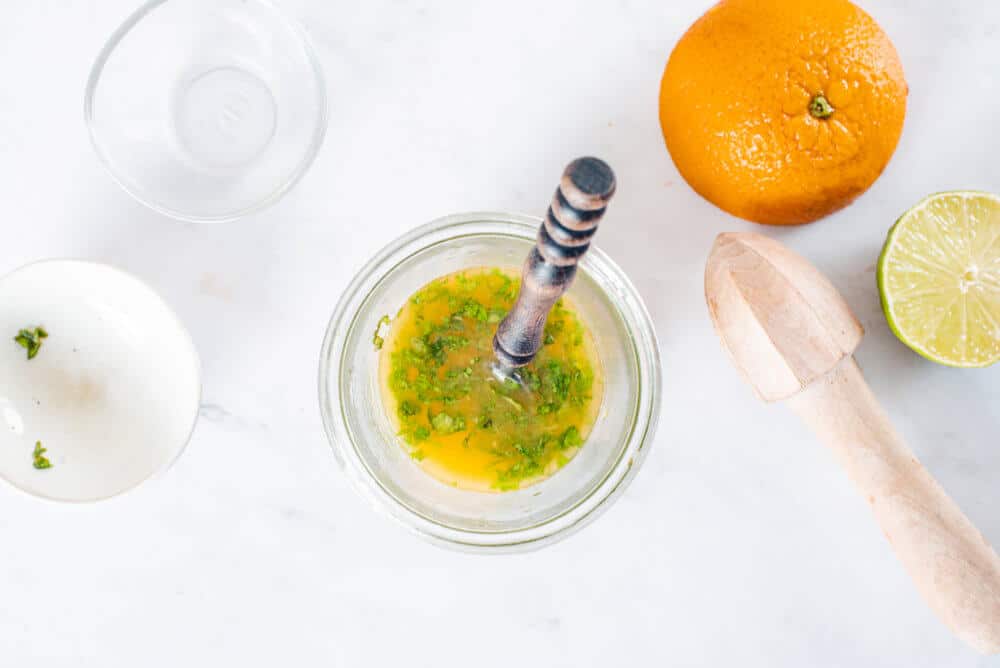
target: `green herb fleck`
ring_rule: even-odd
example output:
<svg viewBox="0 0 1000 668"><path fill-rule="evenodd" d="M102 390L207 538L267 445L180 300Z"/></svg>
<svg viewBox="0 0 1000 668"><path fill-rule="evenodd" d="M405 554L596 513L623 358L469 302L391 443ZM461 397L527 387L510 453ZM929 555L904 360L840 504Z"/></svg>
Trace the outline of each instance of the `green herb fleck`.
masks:
<svg viewBox="0 0 1000 668"><path fill-rule="evenodd" d="M481 304L474 300L470 299L463 304L459 312L462 316L481 322L487 322L489 318L489 311Z"/></svg>
<svg viewBox="0 0 1000 668"><path fill-rule="evenodd" d="M382 328L387 327L390 323L390 317L387 315L383 315L377 323L373 336L373 344L376 350L381 350L384 344L384 338L381 336Z"/></svg>
<svg viewBox="0 0 1000 668"><path fill-rule="evenodd" d="M454 433L466 429L466 424L464 418L460 416L455 417L443 412L438 414L431 419L431 424L435 430L447 434Z"/></svg>
<svg viewBox="0 0 1000 668"><path fill-rule="evenodd" d="M556 342L557 338L561 336L565 327L565 320L550 320L546 324L544 330L544 337L543 341L544 345L550 345Z"/></svg>
<svg viewBox="0 0 1000 668"><path fill-rule="evenodd" d="M538 374L528 368L520 369L519 375L524 385L533 392L538 392L541 387L541 380Z"/></svg>
<svg viewBox="0 0 1000 668"><path fill-rule="evenodd" d="M43 327L39 326L32 329L21 329L13 340L27 350L27 359L31 360L37 355L44 339L48 338L48 333Z"/></svg>
<svg viewBox="0 0 1000 668"><path fill-rule="evenodd" d="M33 468L40 470L52 468L52 465L50 461L45 455L47 449L43 447L40 441L36 441L33 453Z"/></svg>
<svg viewBox="0 0 1000 668"><path fill-rule="evenodd" d="M582 445L583 441L577 427L571 426L563 433L559 440L560 444L560 449L565 450Z"/></svg>
<svg viewBox="0 0 1000 668"><path fill-rule="evenodd" d="M502 491L518 489L522 480L540 475L544 469L538 461L529 459L525 459L517 462L505 470L498 473L495 487Z"/></svg>

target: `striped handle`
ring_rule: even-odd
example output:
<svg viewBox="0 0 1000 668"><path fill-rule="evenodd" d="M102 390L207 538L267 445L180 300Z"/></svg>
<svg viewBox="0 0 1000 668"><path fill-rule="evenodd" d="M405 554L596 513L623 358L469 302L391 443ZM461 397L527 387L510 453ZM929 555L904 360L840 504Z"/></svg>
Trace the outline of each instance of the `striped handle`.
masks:
<svg viewBox="0 0 1000 668"><path fill-rule="evenodd" d="M544 328L549 311L570 286L575 276L577 264L590 247L590 242L615 190L616 184L614 173L607 164L597 158L585 157L573 161L566 168L538 236L537 242L523 265L521 289L514 307L500 324L492 345L498 361L507 367L516 368L526 365L534 358L542 344Z"/></svg>

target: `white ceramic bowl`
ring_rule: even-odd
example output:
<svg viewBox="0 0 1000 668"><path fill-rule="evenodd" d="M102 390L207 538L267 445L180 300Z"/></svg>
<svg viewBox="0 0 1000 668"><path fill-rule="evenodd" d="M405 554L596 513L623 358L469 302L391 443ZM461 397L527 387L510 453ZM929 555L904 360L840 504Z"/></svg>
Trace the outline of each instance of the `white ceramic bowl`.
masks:
<svg viewBox="0 0 1000 668"><path fill-rule="evenodd" d="M167 468L185 448L196 422L200 401L200 365L193 341L175 314L157 294L135 277L105 265L73 260L54 260L33 263L0 278L0 476L27 493L59 501L93 501L111 497L130 489ZM13 340L20 329L43 326L48 333L34 359L27 359L26 350ZM40 441L53 467L41 470L34 467L33 449Z"/></svg>

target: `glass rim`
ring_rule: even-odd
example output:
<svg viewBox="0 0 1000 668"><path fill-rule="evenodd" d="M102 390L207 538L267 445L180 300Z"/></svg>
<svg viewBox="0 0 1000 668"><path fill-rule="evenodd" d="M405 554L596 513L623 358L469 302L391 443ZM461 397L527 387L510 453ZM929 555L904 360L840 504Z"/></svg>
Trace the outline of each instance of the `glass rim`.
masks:
<svg viewBox="0 0 1000 668"><path fill-rule="evenodd" d="M335 457L356 491L374 507L411 532L436 544L466 551L510 552L536 549L566 537L592 521L622 493L642 465L658 423L661 404L661 371L659 351L652 321L638 293L621 269L598 248L592 247L579 266L584 273L609 275L617 294L610 300L627 332L637 371L636 416L617 459L600 482L569 508L527 527L502 531L481 531L456 528L424 516L391 493L365 463L347 423L340 389L348 335L353 330L371 293L407 259L439 244L465 236L499 234L534 241L541 218L519 214L499 212L472 212L445 216L415 228L384 247L360 269L343 292L330 319L321 350L318 381L320 408L326 434ZM609 284L595 278L594 283L607 295Z"/></svg>
<svg viewBox="0 0 1000 668"><path fill-rule="evenodd" d="M174 0L149 0L135 9L112 33L102 47L90 70L84 94L84 118L91 144L105 170L122 189L137 202L154 211L179 221L197 223L221 223L234 221L265 209L282 199L306 174L318 155L327 131L329 111L324 72L320 61L304 27L270 0L253 0L253 2L271 9L298 39L308 59L317 91L318 118L309 147L289 176L266 196L254 203L237 210L218 215L198 215L184 212L146 198L114 168L108 152L104 149L94 122L94 98L106 64L111 55L133 28L160 6Z"/></svg>

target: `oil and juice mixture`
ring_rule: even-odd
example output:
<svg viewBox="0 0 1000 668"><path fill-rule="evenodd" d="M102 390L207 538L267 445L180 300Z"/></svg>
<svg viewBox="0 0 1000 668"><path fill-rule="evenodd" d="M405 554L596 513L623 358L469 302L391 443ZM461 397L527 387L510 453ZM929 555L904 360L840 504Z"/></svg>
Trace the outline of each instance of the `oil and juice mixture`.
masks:
<svg viewBox="0 0 1000 668"><path fill-rule="evenodd" d="M522 488L548 477L570 461L590 434L604 397L600 362L590 333L566 299L558 301L547 318L542 349L530 364L519 370L521 382L497 380L491 368L493 335L517 297L520 279L516 270L476 268L440 277L413 294L394 319L384 318L373 340L381 351L379 363L383 402L409 455L428 473L446 484L474 491L506 491Z"/></svg>

